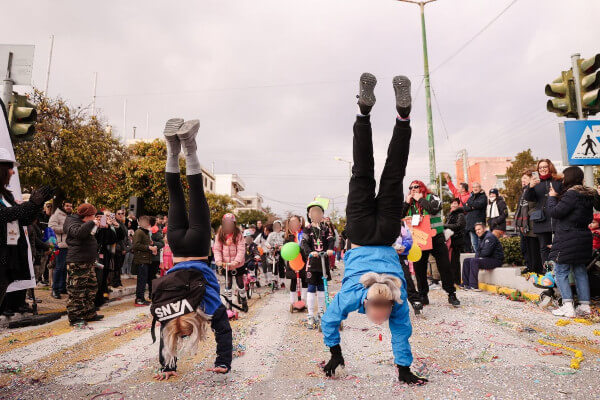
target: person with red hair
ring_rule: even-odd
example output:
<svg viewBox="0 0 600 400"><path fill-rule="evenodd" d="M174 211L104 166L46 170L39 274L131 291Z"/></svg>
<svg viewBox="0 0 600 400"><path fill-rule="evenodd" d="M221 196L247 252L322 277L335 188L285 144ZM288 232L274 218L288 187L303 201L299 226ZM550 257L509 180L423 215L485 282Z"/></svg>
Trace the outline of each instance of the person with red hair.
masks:
<svg viewBox="0 0 600 400"><path fill-rule="evenodd" d="M430 254L434 256L442 282L442 287L448 294L448 302L454 306L459 306L460 302L456 296L456 291L450 266L449 255L444 234L444 227L441 215L442 205L440 198L430 192L426 185L422 181L414 180L409 187L409 191L404 204L404 215L416 219L418 215L419 222L424 216L429 215L432 229L437 233L432 239L433 249L422 251L422 256L420 260L414 263L415 275L416 273L418 290L421 297L421 301L424 306L429 304L428 291L429 293L429 287L427 279L427 267Z"/></svg>

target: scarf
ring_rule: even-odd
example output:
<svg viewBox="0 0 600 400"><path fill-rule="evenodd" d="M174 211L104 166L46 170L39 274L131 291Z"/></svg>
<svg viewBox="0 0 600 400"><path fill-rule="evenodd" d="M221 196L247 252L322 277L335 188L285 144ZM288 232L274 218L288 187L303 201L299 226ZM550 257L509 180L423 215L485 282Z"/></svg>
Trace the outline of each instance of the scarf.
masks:
<svg viewBox="0 0 600 400"><path fill-rule="evenodd" d="M492 203L488 203L487 210L487 217L490 218L495 218L499 216L499 213L496 200L495 199Z"/></svg>
<svg viewBox="0 0 600 400"><path fill-rule="evenodd" d="M541 180L547 180L553 177L552 176L550 173L546 175L541 175L541 173L539 177L540 179Z"/></svg>

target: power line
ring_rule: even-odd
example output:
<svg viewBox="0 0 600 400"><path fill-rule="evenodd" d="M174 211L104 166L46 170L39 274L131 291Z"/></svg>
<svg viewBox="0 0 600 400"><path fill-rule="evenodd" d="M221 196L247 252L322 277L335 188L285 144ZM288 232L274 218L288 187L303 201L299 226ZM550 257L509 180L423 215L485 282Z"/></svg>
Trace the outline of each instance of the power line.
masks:
<svg viewBox="0 0 600 400"><path fill-rule="evenodd" d="M479 36L485 31L519 0L513 0L495 17L489 22L472 37L460 47L452 54L448 57L440 64L430 71L430 75L432 74L450 61L454 58L460 53Z"/></svg>

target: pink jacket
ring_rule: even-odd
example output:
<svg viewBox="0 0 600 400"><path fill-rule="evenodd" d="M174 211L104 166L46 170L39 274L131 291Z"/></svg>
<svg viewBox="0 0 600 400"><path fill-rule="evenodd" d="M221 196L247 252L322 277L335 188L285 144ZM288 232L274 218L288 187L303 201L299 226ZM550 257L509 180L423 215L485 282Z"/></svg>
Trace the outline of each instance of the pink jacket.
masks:
<svg viewBox="0 0 600 400"><path fill-rule="evenodd" d="M215 258L215 263L231 263L233 268L238 268L244 265L245 259L245 242L241 233L238 236L237 244L233 243L227 244L220 241L218 236L215 237L215 243L213 247L213 250Z"/></svg>

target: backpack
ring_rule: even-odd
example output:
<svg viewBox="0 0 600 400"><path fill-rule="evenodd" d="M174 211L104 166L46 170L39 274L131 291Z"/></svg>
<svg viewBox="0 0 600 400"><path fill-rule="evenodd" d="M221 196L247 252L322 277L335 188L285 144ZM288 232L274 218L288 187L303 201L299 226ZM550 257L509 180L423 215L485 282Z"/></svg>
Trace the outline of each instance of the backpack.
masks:
<svg viewBox="0 0 600 400"><path fill-rule="evenodd" d="M195 312L198 307L200 307L205 295L207 282L202 272L192 269L181 269L156 279L152 281L153 290L150 310L153 317L151 332L154 343L156 339L154 330L157 320L163 324L173 319L185 314Z"/></svg>

